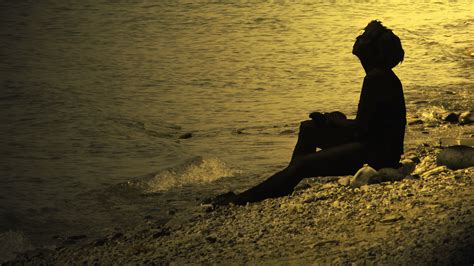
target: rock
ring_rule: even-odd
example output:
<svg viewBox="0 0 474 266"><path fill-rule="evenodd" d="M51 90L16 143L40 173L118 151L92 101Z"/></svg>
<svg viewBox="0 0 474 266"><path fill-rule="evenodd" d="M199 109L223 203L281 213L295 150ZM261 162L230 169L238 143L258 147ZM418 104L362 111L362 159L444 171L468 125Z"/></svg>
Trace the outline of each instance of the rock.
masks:
<svg viewBox="0 0 474 266"><path fill-rule="evenodd" d="M326 245L339 245L340 243L340 241L336 240L324 240L319 242L318 242L311 245L310 248L315 248L320 247Z"/></svg>
<svg viewBox="0 0 474 266"><path fill-rule="evenodd" d="M217 240L217 238L210 236L208 236L205 238L208 243L215 243Z"/></svg>
<svg viewBox="0 0 474 266"><path fill-rule="evenodd" d="M382 223L392 223L401 220L405 219L404 218L402 215L397 213L398 214L391 214L387 215L379 221Z"/></svg>
<svg viewBox="0 0 474 266"><path fill-rule="evenodd" d="M414 153L407 153L404 155L404 159L402 161L402 165L404 160L410 160L415 163L420 163L420 159L418 155Z"/></svg>
<svg viewBox="0 0 474 266"><path fill-rule="evenodd" d="M438 166L440 167L436 167L421 174L422 179L423 178L426 178L430 176L439 174L446 171L447 169L447 167L445 166Z"/></svg>
<svg viewBox="0 0 474 266"><path fill-rule="evenodd" d="M466 168L474 166L474 148L466 146L460 145L455 145L457 146L452 146L444 149L438 156L436 163L439 165L446 166L451 169L456 170L454 169L459 169Z"/></svg>
<svg viewBox="0 0 474 266"><path fill-rule="evenodd" d="M416 165L414 161L407 159L403 159L401 167L397 169L393 168L382 168L377 171L370 166L366 165L359 170L350 180L350 186L354 188L359 188L365 185L373 184L390 181L390 182L399 181L403 179L407 176L411 174L415 169ZM341 179L337 181L343 185L348 181Z"/></svg>
<svg viewBox="0 0 474 266"><path fill-rule="evenodd" d="M349 186L351 181L351 176L344 176L340 178L339 178L337 182L341 185L344 186Z"/></svg>
<svg viewBox="0 0 474 266"><path fill-rule="evenodd" d="M423 124L423 120L419 119L413 119L408 121L408 125L418 125Z"/></svg>
<svg viewBox="0 0 474 266"><path fill-rule="evenodd" d="M294 191L295 191L305 190L311 187L309 184L305 183L301 183L297 185L294 189Z"/></svg>
<svg viewBox="0 0 474 266"><path fill-rule="evenodd" d="M310 196L306 198L301 202L304 203L304 204L313 202L326 200L330 198L329 197L324 195L317 196L318 195L314 196Z"/></svg>
<svg viewBox="0 0 474 266"><path fill-rule="evenodd" d="M168 229L164 228L161 229L153 233L152 237L156 239L157 238L164 236L166 236L170 235L170 231Z"/></svg>
<svg viewBox="0 0 474 266"><path fill-rule="evenodd" d="M363 185L376 183L380 183L380 179L376 170L366 164L360 169L358 171L351 179L350 182L350 186L354 188L357 188Z"/></svg>
<svg viewBox="0 0 474 266"><path fill-rule="evenodd" d="M454 113L449 113L445 118L444 116L443 120L450 123L458 123L459 121L459 114Z"/></svg>
<svg viewBox="0 0 474 266"><path fill-rule="evenodd" d="M474 121L474 114L472 112L468 111L466 112L464 112L459 115L459 124L463 125L473 123Z"/></svg>
<svg viewBox="0 0 474 266"><path fill-rule="evenodd" d="M419 158L416 157L412 159L405 159L401 161L402 167L401 166L398 170L403 173L403 174L408 175L414 172L417 163L420 162Z"/></svg>

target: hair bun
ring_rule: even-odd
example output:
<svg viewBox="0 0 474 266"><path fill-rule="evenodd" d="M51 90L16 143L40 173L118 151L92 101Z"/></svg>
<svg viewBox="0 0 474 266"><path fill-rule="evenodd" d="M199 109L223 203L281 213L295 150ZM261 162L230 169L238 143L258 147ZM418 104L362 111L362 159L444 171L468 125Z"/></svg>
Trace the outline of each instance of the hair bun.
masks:
<svg viewBox="0 0 474 266"><path fill-rule="evenodd" d="M404 57L404 51L402 47L400 39L389 29L384 26L380 20L371 20L365 28L363 33L358 37L353 51L354 54L365 60L373 60L376 65L380 67L392 68L403 61Z"/></svg>

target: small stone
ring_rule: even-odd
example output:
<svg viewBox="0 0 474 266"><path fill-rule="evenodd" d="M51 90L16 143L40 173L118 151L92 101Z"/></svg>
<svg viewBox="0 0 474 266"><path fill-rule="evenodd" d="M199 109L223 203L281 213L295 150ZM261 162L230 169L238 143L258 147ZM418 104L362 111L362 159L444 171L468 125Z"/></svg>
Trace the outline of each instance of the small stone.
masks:
<svg viewBox="0 0 474 266"><path fill-rule="evenodd" d="M208 243L215 243L217 240L217 238L210 236L208 236L205 238Z"/></svg>
<svg viewBox="0 0 474 266"><path fill-rule="evenodd" d="M324 240L319 242L318 242L311 245L310 248L314 248L319 247L326 245L339 245L340 243L340 241L336 240Z"/></svg>
<svg viewBox="0 0 474 266"><path fill-rule="evenodd" d="M331 183L328 183L324 184L320 187L323 189L328 189L336 187L338 185Z"/></svg>
<svg viewBox="0 0 474 266"><path fill-rule="evenodd" d="M400 214L388 214L390 215L386 215L382 220L379 221L382 223L391 223L404 219L404 217Z"/></svg>
<svg viewBox="0 0 474 266"><path fill-rule="evenodd" d="M459 145L446 148L439 154L436 161L438 165L446 166L451 169L461 169L470 167L474 166L474 148L472 147Z"/></svg>
<svg viewBox="0 0 474 266"><path fill-rule="evenodd" d="M426 178L430 176L439 174L446 171L447 169L447 167L445 166L440 166L425 172L421 174L421 177Z"/></svg>
<svg viewBox="0 0 474 266"><path fill-rule="evenodd" d="M459 116L459 124L463 125L473 123L474 121L474 114L469 111L468 111L461 113Z"/></svg>
<svg viewBox="0 0 474 266"><path fill-rule="evenodd" d="M311 186L309 184L305 183L301 183L297 185L294 189L294 191L304 190L310 188Z"/></svg>
<svg viewBox="0 0 474 266"><path fill-rule="evenodd" d="M343 177L342 177L338 179L338 183L343 186L348 186L350 185L351 177L352 176L345 176Z"/></svg>
<svg viewBox="0 0 474 266"><path fill-rule="evenodd" d="M153 233L152 237L156 239L157 238L164 236L166 236L170 235L170 234L169 230L168 230L164 228L161 229Z"/></svg>
<svg viewBox="0 0 474 266"><path fill-rule="evenodd" d="M380 179L377 171L371 167L367 165L365 165L365 166L358 170L358 172L352 177L350 182L350 186L354 188L358 188L363 185L378 183L381 181Z"/></svg>
<svg viewBox="0 0 474 266"><path fill-rule="evenodd" d="M459 121L459 114L453 113L449 113L443 120L450 123L458 123Z"/></svg>
<svg viewBox="0 0 474 266"><path fill-rule="evenodd" d="M408 121L408 125L419 125L423 124L423 120L419 119L413 119Z"/></svg>

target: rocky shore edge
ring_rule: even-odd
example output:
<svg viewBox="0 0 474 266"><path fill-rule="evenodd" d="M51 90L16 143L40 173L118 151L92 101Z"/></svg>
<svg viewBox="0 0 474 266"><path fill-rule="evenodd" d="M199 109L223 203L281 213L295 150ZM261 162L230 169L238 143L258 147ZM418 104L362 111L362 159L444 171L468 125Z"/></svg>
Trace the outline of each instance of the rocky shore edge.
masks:
<svg viewBox="0 0 474 266"><path fill-rule="evenodd" d="M353 187L341 181L346 177L312 178L300 183L291 196L268 200L244 206L214 207L206 206L188 222L183 224L155 222L151 219L125 231L117 230L104 237L91 241L84 238L71 239L68 243L55 249L38 249L21 254L7 264L213 264L228 262L238 264L308 264L393 264L426 265L439 264L472 265L474 258L474 195L473 183L474 167L455 170L437 164L436 160L442 149L429 145L420 145L406 152L405 156L418 163L413 173L401 180L393 182L384 182Z"/></svg>

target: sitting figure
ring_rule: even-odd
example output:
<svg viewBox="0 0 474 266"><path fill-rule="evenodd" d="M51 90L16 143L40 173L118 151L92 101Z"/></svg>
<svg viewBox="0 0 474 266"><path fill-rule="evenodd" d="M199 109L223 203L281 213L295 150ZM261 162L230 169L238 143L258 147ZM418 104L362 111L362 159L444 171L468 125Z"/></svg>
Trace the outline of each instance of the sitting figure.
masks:
<svg viewBox="0 0 474 266"><path fill-rule="evenodd" d="M270 177L256 186L236 195L231 192L220 195L213 199L213 204L222 205L232 203L240 205L265 199L283 196L291 194L295 186L305 177L354 175L365 163L377 170L383 168L397 168L402 154L406 121L406 112L402 84L392 69L404 60L404 52L399 38L389 29L382 25L380 21L373 20L367 25L364 32L356 38L352 53L358 57L366 73L362 86L356 118L348 119L341 112L321 113L317 112L310 114L311 120L301 122L298 138L290 163L286 168Z"/></svg>

